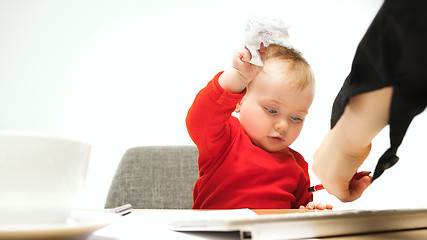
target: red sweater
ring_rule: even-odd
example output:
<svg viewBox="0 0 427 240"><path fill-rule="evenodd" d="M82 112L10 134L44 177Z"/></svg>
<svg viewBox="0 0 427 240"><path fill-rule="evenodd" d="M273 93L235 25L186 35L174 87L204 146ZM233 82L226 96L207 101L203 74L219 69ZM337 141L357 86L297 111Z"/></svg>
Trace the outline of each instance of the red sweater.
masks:
<svg viewBox="0 0 427 240"><path fill-rule="evenodd" d="M199 154L198 164L200 177L195 184L193 195L194 209L235 209L239 208L262 209L280 209L297 208L312 201L313 195L307 191L310 184L308 169L308 165L299 153L289 148L275 153L268 152L254 145L243 129L238 119L231 115L235 109L236 105L245 94L233 94L223 89L218 83L219 73L198 94L188 113L186 120L188 132L198 148Z"/></svg>

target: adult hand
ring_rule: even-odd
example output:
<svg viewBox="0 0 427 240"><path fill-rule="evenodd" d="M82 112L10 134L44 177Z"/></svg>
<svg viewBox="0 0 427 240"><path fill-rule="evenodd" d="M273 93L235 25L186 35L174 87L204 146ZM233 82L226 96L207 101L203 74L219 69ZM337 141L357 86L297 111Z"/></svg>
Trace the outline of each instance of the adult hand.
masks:
<svg viewBox="0 0 427 240"><path fill-rule="evenodd" d="M360 178L353 178L359 168L370 152L371 146L370 144L365 147L358 148L342 139L339 132L334 129L328 132L322 143L317 150L314 155L313 170L321 182L324 188L331 194L335 196L340 200L344 202L354 201L360 197L368 186L371 184L371 177L367 176Z"/></svg>

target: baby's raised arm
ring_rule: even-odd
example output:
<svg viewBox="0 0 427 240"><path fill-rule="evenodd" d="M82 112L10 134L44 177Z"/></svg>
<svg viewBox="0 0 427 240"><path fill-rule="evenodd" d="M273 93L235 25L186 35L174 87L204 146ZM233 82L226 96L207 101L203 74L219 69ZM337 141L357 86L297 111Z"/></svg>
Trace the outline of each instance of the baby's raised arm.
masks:
<svg viewBox="0 0 427 240"><path fill-rule="evenodd" d="M233 66L229 69L225 71L219 78L219 83L221 87L228 91L232 93L239 93L243 92L250 82L255 79L255 78L262 69L262 67L249 63L252 57L250 51L245 47L238 51L235 55L233 59ZM263 60L267 49L267 48L261 43L259 52Z"/></svg>

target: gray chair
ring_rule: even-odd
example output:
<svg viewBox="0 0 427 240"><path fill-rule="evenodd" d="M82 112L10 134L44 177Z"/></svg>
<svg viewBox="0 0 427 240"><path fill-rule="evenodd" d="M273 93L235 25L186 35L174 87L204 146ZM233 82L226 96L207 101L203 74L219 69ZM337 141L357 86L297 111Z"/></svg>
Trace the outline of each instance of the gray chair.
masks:
<svg viewBox="0 0 427 240"><path fill-rule="evenodd" d="M126 151L119 164L109 190L105 205L105 208L112 208L129 203L135 208L142 209L191 209L193 202L192 196L194 184L198 177L198 167L197 163L198 153L196 146L144 146L132 148Z"/></svg>

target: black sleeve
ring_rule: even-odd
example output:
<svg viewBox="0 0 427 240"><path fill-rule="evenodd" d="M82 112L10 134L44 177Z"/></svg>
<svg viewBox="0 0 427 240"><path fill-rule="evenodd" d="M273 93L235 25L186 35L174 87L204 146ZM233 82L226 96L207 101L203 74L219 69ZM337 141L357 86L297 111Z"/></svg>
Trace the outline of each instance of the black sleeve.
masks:
<svg viewBox="0 0 427 240"><path fill-rule="evenodd" d="M394 88L391 104L389 121L390 129L390 147L379 160L375 170L373 180L377 178L388 168L394 165L398 159L396 153L413 118L425 109L427 102L427 13L427 0L386 0L383 4L360 43L356 51L351 70L335 100L332 111L331 122L331 128L333 128L343 113L350 98L356 95L390 86Z"/></svg>

